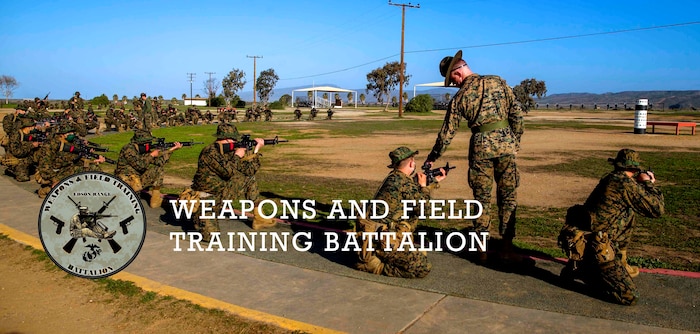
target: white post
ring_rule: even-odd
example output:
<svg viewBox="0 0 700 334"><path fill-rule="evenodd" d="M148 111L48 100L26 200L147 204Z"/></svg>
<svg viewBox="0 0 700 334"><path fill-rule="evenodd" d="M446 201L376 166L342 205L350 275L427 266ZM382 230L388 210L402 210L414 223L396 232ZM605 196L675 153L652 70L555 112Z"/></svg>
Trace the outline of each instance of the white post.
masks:
<svg viewBox="0 0 700 334"><path fill-rule="evenodd" d="M648 99L638 99L635 106L635 117L634 130L634 134L645 134L647 125L647 117Z"/></svg>

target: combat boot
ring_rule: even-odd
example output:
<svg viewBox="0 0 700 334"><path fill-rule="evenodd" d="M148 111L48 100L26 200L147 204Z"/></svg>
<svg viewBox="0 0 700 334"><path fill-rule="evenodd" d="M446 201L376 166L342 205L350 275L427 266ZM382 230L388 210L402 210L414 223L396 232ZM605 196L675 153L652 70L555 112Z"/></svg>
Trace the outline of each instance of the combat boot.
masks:
<svg viewBox="0 0 700 334"><path fill-rule="evenodd" d="M626 249L622 249L621 251L620 249L621 257L621 261L626 270L632 278L637 277L639 274L639 267L629 265L627 261L627 251Z"/></svg>
<svg viewBox="0 0 700 334"><path fill-rule="evenodd" d="M260 207L261 206L256 205L253 210L253 216L254 214L253 221L251 226L254 230L258 230L266 228L275 226L276 224L274 218L265 218L259 213Z"/></svg>
<svg viewBox="0 0 700 334"><path fill-rule="evenodd" d="M163 200L161 196L160 187L153 187L151 190L151 196L149 204L151 208L159 208L162 204Z"/></svg>
<svg viewBox="0 0 700 334"><path fill-rule="evenodd" d="M53 188L50 186L43 186L38 189L37 193L40 199L41 198L45 198L51 190Z"/></svg>
<svg viewBox="0 0 700 334"><path fill-rule="evenodd" d="M524 257L518 254L513 251L513 242L512 238L503 238L501 241L501 250L499 256L499 260L501 264L508 265L520 265L525 264L532 261L526 261Z"/></svg>
<svg viewBox="0 0 700 334"><path fill-rule="evenodd" d="M381 261L377 256L372 256L365 262L361 261L355 264L355 268L358 270L374 274L381 275L383 271L384 265Z"/></svg>

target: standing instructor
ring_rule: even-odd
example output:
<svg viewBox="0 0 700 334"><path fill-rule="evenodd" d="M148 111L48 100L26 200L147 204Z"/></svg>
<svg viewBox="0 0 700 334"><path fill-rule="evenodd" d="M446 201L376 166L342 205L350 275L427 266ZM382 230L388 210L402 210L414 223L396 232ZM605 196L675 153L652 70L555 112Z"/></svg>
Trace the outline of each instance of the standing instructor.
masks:
<svg viewBox="0 0 700 334"><path fill-rule="evenodd" d="M516 190L519 184L519 176L516 165L515 155L519 149L523 128L522 112L511 89L501 77L493 75L479 75L473 72L463 58L461 49L452 57L444 57L439 65L440 73L445 79L445 87L454 85L460 88L449 103L443 124L432 150L426 158L426 163L432 165L445 151L455 135L462 119L466 121L472 133L469 149L469 161L468 182L472 190L474 198L483 205L483 214L473 222L476 232L488 232L490 224L492 187L495 179L499 222L499 232L502 238L501 259L506 262L522 259L512 252L512 241L515 236L516 212L517 205ZM486 262L486 253L481 253L479 260Z"/></svg>

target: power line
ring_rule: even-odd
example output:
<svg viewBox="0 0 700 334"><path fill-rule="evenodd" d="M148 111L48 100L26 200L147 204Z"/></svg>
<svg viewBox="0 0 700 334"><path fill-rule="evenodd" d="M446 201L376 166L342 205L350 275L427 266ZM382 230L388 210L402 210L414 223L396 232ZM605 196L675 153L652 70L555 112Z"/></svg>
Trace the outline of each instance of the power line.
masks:
<svg viewBox="0 0 700 334"><path fill-rule="evenodd" d="M553 37L516 41L505 42L466 46L423 50L407 51L404 53L421 53L442 51L464 49L469 49L489 47L509 45L532 43L557 40L580 38L593 36L608 35L632 32L667 28L691 25L700 24L700 21L689 22L672 24L656 26L637 28L618 30L606 32L573 35ZM291 80L302 79L321 76L343 72L361 67L398 56L401 54L394 54L389 56L357 65L341 69L328 72L305 76L290 78L284 78L279 80Z"/></svg>
<svg viewBox="0 0 700 334"><path fill-rule="evenodd" d="M657 26L638 28L619 30L607 32L592 33L575 35L564 36L544 38L528 40L496 43L479 45L448 48L411 51L405 53L417 53L441 51L449 50L464 49L498 46L507 45L522 44L557 40L570 39L595 36L616 34L639 31L650 30L673 27L696 24L700 24L699 20L694 22L690 22L673 24Z"/></svg>

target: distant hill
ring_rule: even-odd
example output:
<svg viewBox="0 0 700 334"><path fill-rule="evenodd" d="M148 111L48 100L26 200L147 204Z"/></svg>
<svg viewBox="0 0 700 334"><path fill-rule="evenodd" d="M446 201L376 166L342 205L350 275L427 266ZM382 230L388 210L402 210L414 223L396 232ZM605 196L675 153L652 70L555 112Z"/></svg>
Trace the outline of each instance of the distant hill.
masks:
<svg viewBox="0 0 700 334"><path fill-rule="evenodd" d="M644 98L649 99L649 104L654 106L654 109L667 109L677 107L684 109L696 108L700 107L700 91L695 90L691 91L629 91L613 93L594 94L590 93L573 93L553 94L534 101L541 106L544 104L566 106L570 104L575 106L583 104L587 107L591 107L595 104L602 108L606 108L609 103L611 109L616 103L619 108L624 108L625 103L628 108L634 109L637 99Z"/></svg>

